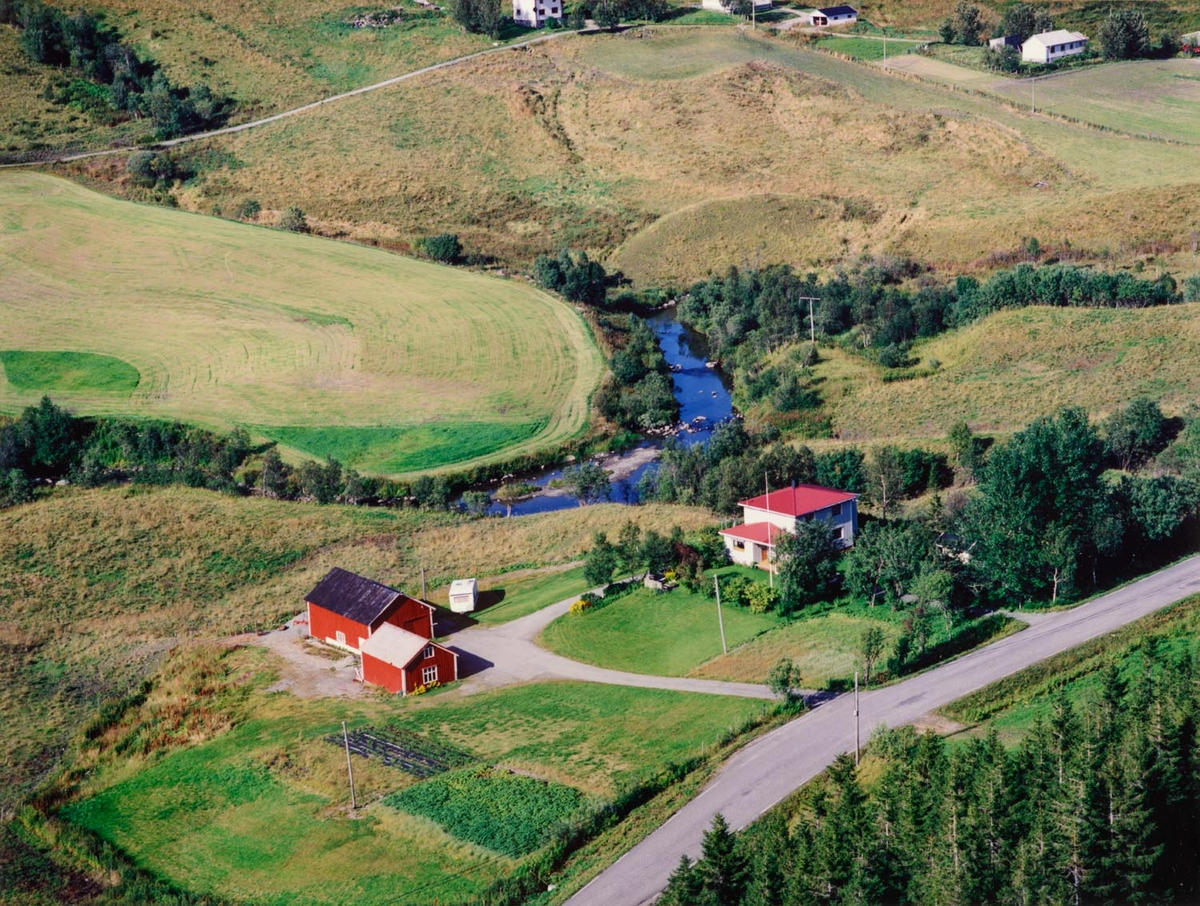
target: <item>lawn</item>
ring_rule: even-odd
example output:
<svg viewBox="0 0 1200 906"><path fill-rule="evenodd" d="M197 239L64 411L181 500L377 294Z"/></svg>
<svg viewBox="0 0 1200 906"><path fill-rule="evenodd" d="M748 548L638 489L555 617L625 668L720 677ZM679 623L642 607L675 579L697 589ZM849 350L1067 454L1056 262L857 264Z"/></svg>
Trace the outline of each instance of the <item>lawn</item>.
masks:
<svg viewBox="0 0 1200 906"><path fill-rule="evenodd" d="M882 40L849 36L835 36L821 39L816 43L819 48L843 54L859 60L876 61L905 54L913 45L908 43L892 42L890 47Z"/></svg>
<svg viewBox="0 0 1200 906"><path fill-rule="evenodd" d="M279 442L292 458L336 456L362 471L396 474L483 461L561 443L581 431L588 417L588 398L601 375L602 360L584 323L571 308L527 286L355 246L121 202L42 175L12 172L0 178L0 293L8 300L0 334L7 380L0 382L0 411L13 412L45 393L83 414L120 414L182 420L220 429L247 425L260 437Z"/></svg>
<svg viewBox="0 0 1200 906"><path fill-rule="evenodd" d="M639 589L592 613L569 614L557 620L544 630L539 642L552 651L570 658L608 668L646 674L672 676L686 675L701 664L722 654L715 600L678 588L665 594ZM754 614L739 606L722 605L722 612L727 645L732 648L779 625L777 618L768 614Z"/></svg>
<svg viewBox="0 0 1200 906"><path fill-rule="evenodd" d="M888 651L902 632L899 620L880 619L889 615L880 607L878 613L870 614L861 609L851 613L831 612L816 618L798 620L750 641L722 657L718 657L692 671L691 675L702 678L750 682L764 682L772 666L785 657L791 658L801 672L801 687L816 689L826 688L831 682L843 683L863 668L859 650L861 637L867 628L877 626L884 630Z"/></svg>
<svg viewBox="0 0 1200 906"><path fill-rule="evenodd" d="M202 702L206 709L230 714L235 727L183 749L166 749L151 758L118 754L122 738L177 700L170 662L150 703L98 739L102 754L80 756L94 759L80 795L62 815L117 845L141 866L193 892L220 895L251 906L343 904L348 890L365 906L397 902L429 902L427 891L436 887L439 902L459 902L516 864L495 850L523 853L540 846L553 825L583 804L603 802L627 779L651 777L670 763L688 759L762 711L763 702L661 691L571 683L534 684L458 698L444 692L415 698L344 701L298 699L261 692L269 679L269 655L252 647L220 655L222 680L207 679L218 691ZM354 727L393 725L472 752L481 764L421 782L401 771L355 757L360 810L351 821L343 752L325 738L339 732L342 718ZM524 821L513 811L490 825L458 807L479 795L517 798ZM438 828L438 822L489 847L459 841ZM538 787L537 802L513 786ZM474 783L472 775L489 765L498 766Z"/></svg>
<svg viewBox="0 0 1200 906"><path fill-rule="evenodd" d="M472 616L477 622L485 624L501 624L527 615L555 603L577 596L588 589L582 565L564 569L557 567L540 570L532 570L481 578L479 582L479 608ZM448 590L447 586L431 592L429 600L447 607Z"/></svg>

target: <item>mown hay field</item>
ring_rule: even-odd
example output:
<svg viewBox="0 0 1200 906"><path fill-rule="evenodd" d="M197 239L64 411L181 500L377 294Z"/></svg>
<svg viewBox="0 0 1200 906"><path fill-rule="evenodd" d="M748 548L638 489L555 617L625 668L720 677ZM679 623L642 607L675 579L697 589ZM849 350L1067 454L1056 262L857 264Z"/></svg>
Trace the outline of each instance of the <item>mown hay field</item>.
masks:
<svg viewBox="0 0 1200 906"><path fill-rule="evenodd" d="M7 300L0 335L3 368L18 366L11 378L0 378L0 411L13 412L47 394L79 412L176 419L221 429L240 426L308 457L334 455L363 471L394 474L476 462L561 443L582 430L604 364L585 324L572 308L527 286L351 245L117 201L62 181L30 172L0 176L0 294ZM137 373L136 388L110 381L87 386L57 367L51 353L108 356L123 374Z"/></svg>
<svg viewBox="0 0 1200 906"><path fill-rule="evenodd" d="M875 368L863 367L856 358L835 351L814 370L826 379L821 389L832 412L835 435L853 441L944 437L954 423L965 421L978 431L1004 433L1018 430L1035 418L1067 405L1083 407L1094 418L1101 418L1139 395L1159 400L1168 412L1180 412L1200 396L1200 305L1182 304L1168 307L1141 309L1063 309L1036 307L997 313L970 327L918 344L913 354L926 366L935 359L941 366L933 376L885 383Z"/></svg>
<svg viewBox="0 0 1200 906"><path fill-rule="evenodd" d="M298 203L324 232L404 247L419 235L442 230L458 232L466 245L524 267L533 256L565 246L587 249L640 284L683 285L729 266L786 260L800 267L828 268L864 253L903 253L944 270L979 269L996 253L1011 253L1033 234L1045 245L1069 240L1082 254L1128 262L1152 249L1168 267L1190 267L1191 235L1200 229L1200 210L1178 203L1200 184L1200 148L1130 138L1027 113L996 100L921 83L800 47L795 41L711 27L649 29L643 36L576 36L477 60L209 144L226 162L175 191L181 206L201 212L230 211L248 197L272 211ZM124 177L118 160L75 164L68 172L121 186Z"/></svg>
<svg viewBox="0 0 1200 906"><path fill-rule="evenodd" d="M607 504L517 519L464 520L447 514L300 504L260 499L238 499L203 491L131 488L64 492L0 513L0 721L5 727L0 757L8 772L0 809L27 791L29 782L54 763L72 729L104 699L124 691L155 666L169 648L275 626L303 609L303 597L333 565L345 568L419 595L422 566L433 588L456 576L478 575L486 588L504 587L506 572L522 569L504 607L524 611L534 569L577 561L598 529L614 536L628 518L666 535L676 523L689 532L711 522L711 516L698 509L660 505L635 508Z"/></svg>
<svg viewBox="0 0 1200 906"><path fill-rule="evenodd" d="M887 66L927 78L990 93L1023 107L1034 105L1039 112L1063 116L1120 132L1194 144L1200 143L1200 124L1194 114L1200 103L1200 58L1111 63L1067 70L1031 80L1010 78L961 65L950 60L910 55L890 58ZM954 52L979 60L981 52L977 48L952 48Z"/></svg>

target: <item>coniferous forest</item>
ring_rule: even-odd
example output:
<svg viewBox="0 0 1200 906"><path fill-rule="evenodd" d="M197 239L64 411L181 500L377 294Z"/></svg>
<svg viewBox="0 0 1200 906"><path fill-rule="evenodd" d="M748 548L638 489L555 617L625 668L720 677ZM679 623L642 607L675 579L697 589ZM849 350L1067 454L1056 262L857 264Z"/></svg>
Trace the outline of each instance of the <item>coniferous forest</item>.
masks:
<svg viewBox="0 0 1200 906"><path fill-rule="evenodd" d="M995 732L960 744L907 728L877 732L861 768L845 754L787 810L777 809L741 836L734 836L719 815L705 838L702 860L678 866L660 906L816 906L820 904L988 904L1195 903L1200 896L1197 820L1200 809L1200 765L1196 729L1200 703L1200 667L1191 651L1171 650L1153 638L1143 644L1133 670L1108 667L1085 703L1074 703L1060 688L1045 719L1038 720L1017 746L1006 749Z"/></svg>

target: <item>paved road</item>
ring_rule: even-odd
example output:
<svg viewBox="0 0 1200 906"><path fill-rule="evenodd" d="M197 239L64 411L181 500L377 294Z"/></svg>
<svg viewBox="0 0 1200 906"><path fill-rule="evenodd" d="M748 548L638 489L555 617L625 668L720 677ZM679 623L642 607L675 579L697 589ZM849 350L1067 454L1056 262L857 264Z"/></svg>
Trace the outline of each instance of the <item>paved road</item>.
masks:
<svg viewBox="0 0 1200 906"><path fill-rule="evenodd" d="M702 835L718 812L723 814L735 830L744 827L796 789L823 771L842 752L853 750L855 736L852 698L844 695L748 745L732 757L701 794L568 901L569 906L642 906L655 900L683 853L698 857ZM1200 555L1081 606L1035 622L1030 628L947 664L890 687L866 693L861 698L863 738L877 725L897 726L1051 656L1109 632L1200 591Z"/></svg>
<svg viewBox="0 0 1200 906"><path fill-rule="evenodd" d="M494 626L479 626L456 633L451 637L452 647L460 653L460 668L475 671L463 681L462 690L467 694L518 682L537 680L574 680L619 685L764 699L774 699L773 694L764 685L638 674L606 669L568 659L550 652L534 643L536 636L550 623L568 612L578 595L506 624Z"/></svg>

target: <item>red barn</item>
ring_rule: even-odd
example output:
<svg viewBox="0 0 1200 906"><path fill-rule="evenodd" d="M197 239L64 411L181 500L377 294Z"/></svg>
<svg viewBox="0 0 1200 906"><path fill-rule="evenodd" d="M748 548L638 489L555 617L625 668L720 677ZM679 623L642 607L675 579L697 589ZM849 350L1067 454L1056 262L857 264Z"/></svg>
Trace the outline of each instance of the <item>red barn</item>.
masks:
<svg viewBox="0 0 1200 906"><path fill-rule="evenodd" d="M361 680L383 686L395 693L405 694L422 685L451 682L457 679L457 653L432 641L435 634L434 607L382 584L339 568L333 568L307 596L309 630L312 637L359 654L362 659Z"/></svg>
<svg viewBox="0 0 1200 906"><path fill-rule="evenodd" d="M339 568L333 568L307 596L309 631L313 637L333 645L359 652L363 642L385 623L398 627L425 639L432 639L435 634L433 605L417 600L387 586Z"/></svg>
<svg viewBox="0 0 1200 906"><path fill-rule="evenodd" d="M362 662L362 681L382 686L394 693L406 694L422 686L450 682L457 679L457 654L449 649L385 622L379 629L363 642L361 650Z"/></svg>

